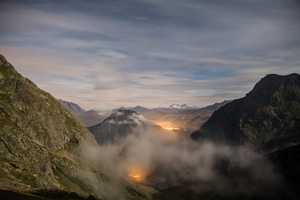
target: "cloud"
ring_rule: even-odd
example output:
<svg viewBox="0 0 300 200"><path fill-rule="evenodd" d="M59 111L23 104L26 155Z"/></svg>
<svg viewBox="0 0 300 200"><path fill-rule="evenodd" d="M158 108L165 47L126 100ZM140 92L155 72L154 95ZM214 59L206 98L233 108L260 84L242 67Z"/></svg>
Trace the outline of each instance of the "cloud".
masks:
<svg viewBox="0 0 300 200"><path fill-rule="evenodd" d="M131 80L127 77L122 76L115 73L106 73L108 72L99 74L95 83L95 89L104 90L109 90L126 87L130 85L131 81Z"/></svg>
<svg viewBox="0 0 300 200"><path fill-rule="evenodd" d="M141 115L134 113L132 113L128 118L128 120L120 120L116 121L115 119L111 119L107 121L108 123L113 124L129 124L138 125L142 125L142 123L149 121ZM118 112L118 110L115 114L118 116L121 116L125 114L122 112Z"/></svg>
<svg viewBox="0 0 300 200"><path fill-rule="evenodd" d="M300 29L297 25L299 16L298 5L294 1L284 2L276 0L277 3L261 2L252 3L234 0L225 2L205 1L174 1L170 3L166 1L130 0L126 1L92 1L75 4L70 1L59 2L55 1L43 2L4 1L0 3L2 10L0 14L1 38L0 50L19 71L44 89L52 93L55 97L76 102L87 108L114 108L121 104L132 106L146 102L151 108L170 104L171 96L176 100L181 99L185 104L195 103L194 99L207 100L198 104L209 104L226 99L232 99L241 97L250 90L257 81L268 73L299 73ZM100 102L92 105L87 102L95 102L94 98ZM79 90L80 97L74 90Z"/></svg>
<svg viewBox="0 0 300 200"><path fill-rule="evenodd" d="M94 147L88 146L83 146L81 152L84 158L90 163L95 166L112 179L119 179L141 181L147 178L151 185L151 180L160 180L155 184L172 186L180 184L189 183L194 186L194 190L200 193L210 191L226 195L244 195L276 198L275 187L280 192L284 191L283 182L279 175L275 173L272 165L263 156L258 154L248 147L233 147L225 145L218 145L210 142L200 143L182 139L174 141L172 133L165 134L162 139L160 133L155 133L150 127L146 128L139 127L117 144ZM131 175L139 177L139 179L132 179ZM168 136L171 140L166 140Z"/></svg>

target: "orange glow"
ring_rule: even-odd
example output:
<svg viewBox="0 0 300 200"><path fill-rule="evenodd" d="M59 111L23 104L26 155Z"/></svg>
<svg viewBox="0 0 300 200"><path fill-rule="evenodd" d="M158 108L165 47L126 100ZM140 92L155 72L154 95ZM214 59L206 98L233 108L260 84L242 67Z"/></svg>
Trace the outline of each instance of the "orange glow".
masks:
<svg viewBox="0 0 300 200"><path fill-rule="evenodd" d="M155 121L155 125L156 124L160 126L164 129L169 130L180 130L180 128L176 127L174 127L174 124L170 122L164 121Z"/></svg>
<svg viewBox="0 0 300 200"><path fill-rule="evenodd" d="M136 178L140 178L142 176L138 175L128 175L131 177Z"/></svg>
<svg viewBox="0 0 300 200"><path fill-rule="evenodd" d="M167 127L161 127L167 130L181 130L179 128Z"/></svg>
<svg viewBox="0 0 300 200"><path fill-rule="evenodd" d="M135 166L133 167L129 167L128 170L128 175L130 179L136 182L140 182L144 180L145 176L145 174L141 168Z"/></svg>

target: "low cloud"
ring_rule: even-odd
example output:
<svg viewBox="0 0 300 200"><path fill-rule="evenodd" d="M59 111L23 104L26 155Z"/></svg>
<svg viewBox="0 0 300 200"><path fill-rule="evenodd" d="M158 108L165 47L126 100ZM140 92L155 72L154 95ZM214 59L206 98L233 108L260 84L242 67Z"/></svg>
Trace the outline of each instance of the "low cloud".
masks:
<svg viewBox="0 0 300 200"><path fill-rule="evenodd" d="M233 147L225 145L219 145L209 142L201 143L197 143L188 139L174 140L174 135L170 133L157 133L151 128L140 127L136 129L123 140L116 144L93 147L87 146L83 147L81 152L84 158L90 163L112 179L122 179L126 181L131 180L141 182L150 186L154 184L153 180L161 180L155 183L157 187L158 185L171 186L181 184L191 185L191 189L200 193L210 191L228 195L244 195L276 198L276 189L281 192L282 191L281 178L275 173L272 165L261 155L255 152L251 148L245 147Z"/></svg>
<svg viewBox="0 0 300 200"><path fill-rule="evenodd" d="M148 120L141 115L134 113L127 117L128 120L122 120L116 121L115 119L111 119L107 121L108 123L113 124L127 124L138 125L142 125L142 123L148 121ZM121 116L125 114L122 112L117 112L115 113L117 116Z"/></svg>

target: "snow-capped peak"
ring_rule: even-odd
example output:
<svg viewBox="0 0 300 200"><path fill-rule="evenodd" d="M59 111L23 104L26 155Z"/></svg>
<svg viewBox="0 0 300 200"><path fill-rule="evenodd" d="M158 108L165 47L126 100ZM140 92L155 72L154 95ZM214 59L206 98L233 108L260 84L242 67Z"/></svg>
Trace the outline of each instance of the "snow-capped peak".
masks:
<svg viewBox="0 0 300 200"><path fill-rule="evenodd" d="M186 109L190 107L185 104L179 105L181 104L173 104L169 106L171 107L169 108L174 109Z"/></svg>

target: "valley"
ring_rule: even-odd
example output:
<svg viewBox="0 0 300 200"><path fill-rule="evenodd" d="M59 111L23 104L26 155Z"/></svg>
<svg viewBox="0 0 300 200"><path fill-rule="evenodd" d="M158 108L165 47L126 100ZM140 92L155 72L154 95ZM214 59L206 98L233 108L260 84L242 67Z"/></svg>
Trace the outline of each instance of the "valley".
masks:
<svg viewBox="0 0 300 200"><path fill-rule="evenodd" d="M245 97L231 101L226 101L202 108L193 108L181 106L173 106L169 108L158 108L150 109L141 107L125 108L114 110L109 115L104 117L92 111L86 111L76 104L56 99L50 94L38 88L33 82L19 74L11 64L1 54L0 59L0 176L0 195L2 199L150 199L180 199L184 200L201 199L299 199L300 195L297 189L299 185L299 178L300 74L282 75L268 75L260 80Z"/></svg>

